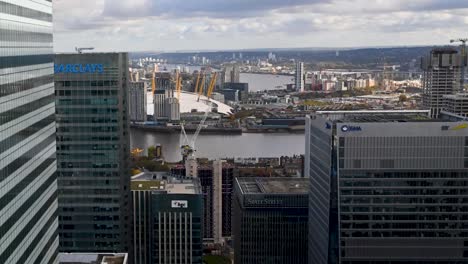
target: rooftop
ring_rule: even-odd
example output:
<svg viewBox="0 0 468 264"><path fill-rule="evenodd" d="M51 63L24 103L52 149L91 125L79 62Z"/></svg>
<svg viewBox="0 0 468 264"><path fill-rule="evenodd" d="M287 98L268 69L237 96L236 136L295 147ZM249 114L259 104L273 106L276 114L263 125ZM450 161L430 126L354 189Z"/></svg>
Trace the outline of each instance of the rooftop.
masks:
<svg viewBox="0 0 468 264"><path fill-rule="evenodd" d="M127 264L128 258L128 253L59 253L59 264Z"/></svg>
<svg viewBox="0 0 468 264"><path fill-rule="evenodd" d="M433 53L443 53L454 54L459 52L453 47L450 47L448 46L446 47L441 47L435 48L430 52Z"/></svg>
<svg viewBox="0 0 468 264"><path fill-rule="evenodd" d="M348 115L336 121L339 122L358 122L363 123L376 122L380 123L397 122L429 122L440 121L442 120L433 119L426 115L418 114L405 115L401 114L368 114L366 115Z"/></svg>
<svg viewBox="0 0 468 264"><path fill-rule="evenodd" d="M395 122L399 123L404 122L447 122L447 120L436 119L430 118L430 110L364 110L362 111L317 111L316 114L324 118L327 118L331 121L339 122L374 123L388 123Z"/></svg>
<svg viewBox="0 0 468 264"><path fill-rule="evenodd" d="M236 178L236 180L244 194L308 194L308 180L304 178Z"/></svg>
<svg viewBox="0 0 468 264"><path fill-rule="evenodd" d="M165 191L171 194L196 194L200 192L197 181L193 179L181 178L177 178L168 174L164 172L143 172L139 174L132 177L131 184L131 191Z"/></svg>

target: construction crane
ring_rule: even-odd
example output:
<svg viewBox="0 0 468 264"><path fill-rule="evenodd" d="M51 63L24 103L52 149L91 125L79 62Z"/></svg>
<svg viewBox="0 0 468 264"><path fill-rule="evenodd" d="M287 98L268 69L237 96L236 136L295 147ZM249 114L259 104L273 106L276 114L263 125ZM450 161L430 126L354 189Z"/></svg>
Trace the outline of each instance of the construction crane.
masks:
<svg viewBox="0 0 468 264"><path fill-rule="evenodd" d="M189 158L194 159L196 148L195 144L198 137L202 129L205 125L208 116L212 109L212 102L210 101L210 97L213 91L216 81L218 75L219 74L215 73L210 82L207 92L207 98L206 102L208 106L196 130L194 135L193 135L191 140L189 140L185 130L184 123L181 124L181 131L183 138L183 142L181 148L181 153L185 162ZM199 98L203 92L203 88L199 94ZM203 82L205 78L203 75Z"/></svg>
<svg viewBox="0 0 468 264"><path fill-rule="evenodd" d="M461 38L459 39L454 39L450 40L450 43L461 43L460 47L462 60L461 71L460 86L460 90L463 91L464 90L465 76L465 66L467 62L466 59L466 43L468 40L468 38Z"/></svg>
<svg viewBox="0 0 468 264"><path fill-rule="evenodd" d="M196 150L196 141L201 131L201 130L205 125L206 120L210 111L211 111L211 103L212 102L208 101L208 106L209 106L205 112L193 136L192 136L191 140L189 140L185 130L184 124L182 122L181 125L181 131L183 138L181 149L181 153L183 158L183 161L186 161L188 157L193 158L194 158Z"/></svg>
<svg viewBox="0 0 468 264"><path fill-rule="evenodd" d="M82 54L83 52L83 51L87 50L91 51L89 50L94 50L94 47L89 47L81 48L75 47L76 52L78 52L78 54Z"/></svg>

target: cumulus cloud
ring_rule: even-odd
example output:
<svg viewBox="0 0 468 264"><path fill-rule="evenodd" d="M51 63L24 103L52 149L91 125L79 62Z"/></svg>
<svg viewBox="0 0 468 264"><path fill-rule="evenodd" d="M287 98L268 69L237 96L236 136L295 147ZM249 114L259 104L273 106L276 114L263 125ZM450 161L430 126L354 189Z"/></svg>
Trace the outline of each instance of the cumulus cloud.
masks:
<svg viewBox="0 0 468 264"><path fill-rule="evenodd" d="M117 2L114 0L105 0L104 14L110 16L125 16L129 17L145 15L172 17L202 16L213 17L243 17L257 15L273 10L290 6L308 6L319 3L326 3L332 0L241 0L200 0L196 1L178 0L122 0Z"/></svg>
<svg viewBox="0 0 468 264"><path fill-rule="evenodd" d="M56 47L60 51L69 49L72 42L82 45L94 45L106 50L117 49L121 50L190 49L210 49L271 47L346 46L438 44L448 38L464 35L464 30L468 24L468 1L452 0L320 0L203 0L196 1L188 0L82 0L78 1L54 0L55 13Z"/></svg>

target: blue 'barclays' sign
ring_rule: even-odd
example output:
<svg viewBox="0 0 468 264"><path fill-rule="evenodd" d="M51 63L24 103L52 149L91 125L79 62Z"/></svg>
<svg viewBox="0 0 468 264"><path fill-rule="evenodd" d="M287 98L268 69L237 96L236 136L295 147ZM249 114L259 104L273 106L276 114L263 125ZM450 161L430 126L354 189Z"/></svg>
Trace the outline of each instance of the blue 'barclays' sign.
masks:
<svg viewBox="0 0 468 264"><path fill-rule="evenodd" d="M55 66L54 64L54 69L55 73L102 73L104 72L104 68L103 64L56 64Z"/></svg>

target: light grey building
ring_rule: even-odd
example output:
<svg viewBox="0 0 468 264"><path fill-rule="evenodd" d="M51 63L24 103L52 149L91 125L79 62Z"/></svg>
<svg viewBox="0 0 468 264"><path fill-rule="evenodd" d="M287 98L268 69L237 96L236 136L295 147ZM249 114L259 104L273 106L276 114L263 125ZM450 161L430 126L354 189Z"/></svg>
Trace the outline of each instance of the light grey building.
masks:
<svg viewBox="0 0 468 264"><path fill-rule="evenodd" d="M165 115L169 120L174 121L179 121L180 119L180 104L178 99L174 97L169 97L171 98L166 98L165 103Z"/></svg>
<svg viewBox="0 0 468 264"><path fill-rule="evenodd" d="M304 67L304 63L302 62L298 62L296 63L295 82L295 87L296 91L303 92L304 92L305 86L305 78Z"/></svg>
<svg viewBox="0 0 468 264"><path fill-rule="evenodd" d="M59 184L59 213L60 251L65 252L129 252L128 244L130 237L129 227L130 221L130 203L129 154L130 150L128 104L128 53L91 53L89 54L60 54L55 57L55 70L57 137L57 152Z"/></svg>
<svg viewBox="0 0 468 264"><path fill-rule="evenodd" d="M155 120L162 119L167 119L169 118L168 113L172 110L176 110L174 105L175 101L175 94L174 89L170 88L166 88L168 89L159 89L155 91L154 96L154 118ZM179 106L179 120L180 118L180 104ZM168 103L169 103L173 104L168 108ZM177 112L173 112L174 114Z"/></svg>
<svg viewBox="0 0 468 264"><path fill-rule="evenodd" d="M444 110L440 113L454 114L459 116L463 118L468 118L468 93L456 93L458 94L448 95L444 95L443 97L445 101L445 105Z"/></svg>
<svg viewBox="0 0 468 264"><path fill-rule="evenodd" d="M240 81L240 66L237 64L229 64L225 66L223 72L223 78L224 83L239 83Z"/></svg>
<svg viewBox="0 0 468 264"><path fill-rule="evenodd" d="M362 264L379 263L464 263L468 261L466 252L468 237L468 208L467 203L468 187L468 122L451 122L431 119L428 114L414 112L406 113L364 111L360 113L331 115L319 114L307 117L305 173L310 179L309 208L309 263L325 264L332 263Z"/></svg>
<svg viewBox="0 0 468 264"><path fill-rule="evenodd" d="M460 87L461 69L462 64L465 61L456 49L448 47L449 48L437 48L432 50L429 56L423 58L421 66L424 72L423 77L423 104L426 108L431 110L431 117L438 118L440 113L446 105L446 101L443 95L451 95L462 91L464 87Z"/></svg>
<svg viewBox="0 0 468 264"><path fill-rule="evenodd" d="M155 120L163 118L167 117L166 116L166 110L165 112L166 106L165 106L167 95L166 90L156 90L154 94L154 118Z"/></svg>
<svg viewBox="0 0 468 264"><path fill-rule="evenodd" d="M58 240L57 193L55 115L54 86L52 2L47 0L25 1L0 0L0 173L0 263L31 263L52 264L57 263L58 251Z"/></svg>
<svg viewBox="0 0 468 264"><path fill-rule="evenodd" d="M203 215L203 200L199 179L178 179L159 173L142 173L132 177L131 187L133 204L133 241L134 255L133 264L151 264L155 263L168 264L188 263L192 264L202 264L202 249L203 235L202 231Z"/></svg>
<svg viewBox="0 0 468 264"><path fill-rule="evenodd" d="M129 107L130 121L135 122L143 122L147 121L147 83L142 81L138 82L130 82L129 95Z"/></svg>

